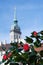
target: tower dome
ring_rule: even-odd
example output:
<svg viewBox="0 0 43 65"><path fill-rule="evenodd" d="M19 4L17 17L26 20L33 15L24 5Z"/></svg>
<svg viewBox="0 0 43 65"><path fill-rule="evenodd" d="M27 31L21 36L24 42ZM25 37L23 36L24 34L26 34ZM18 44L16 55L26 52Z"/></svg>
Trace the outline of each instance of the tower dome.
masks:
<svg viewBox="0 0 43 65"><path fill-rule="evenodd" d="M11 27L11 31L16 31L20 33L21 33L20 28L18 24L18 22L14 22L13 26L12 24Z"/></svg>

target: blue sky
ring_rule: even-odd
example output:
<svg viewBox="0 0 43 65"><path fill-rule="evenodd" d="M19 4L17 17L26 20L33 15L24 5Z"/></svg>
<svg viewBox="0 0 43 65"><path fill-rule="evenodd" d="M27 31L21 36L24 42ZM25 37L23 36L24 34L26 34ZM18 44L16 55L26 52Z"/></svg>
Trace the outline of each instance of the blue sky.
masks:
<svg viewBox="0 0 43 65"><path fill-rule="evenodd" d="M22 38L25 38L25 36L29 36L30 35L32 31L39 31L43 30L43 0L0 0L0 41L7 40L8 43L10 39L9 40L10 36L9 33L10 35L10 28L13 23L14 15L14 9L16 6L17 10L17 15L18 23L21 29L22 33L21 37L22 35Z"/></svg>

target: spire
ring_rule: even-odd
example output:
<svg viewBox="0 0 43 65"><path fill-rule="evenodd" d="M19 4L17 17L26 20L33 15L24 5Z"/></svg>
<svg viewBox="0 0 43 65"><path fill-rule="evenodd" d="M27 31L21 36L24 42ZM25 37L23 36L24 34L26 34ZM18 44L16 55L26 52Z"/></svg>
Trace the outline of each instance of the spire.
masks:
<svg viewBox="0 0 43 65"><path fill-rule="evenodd" d="M16 21L17 20L17 16L16 7L14 9L14 21Z"/></svg>

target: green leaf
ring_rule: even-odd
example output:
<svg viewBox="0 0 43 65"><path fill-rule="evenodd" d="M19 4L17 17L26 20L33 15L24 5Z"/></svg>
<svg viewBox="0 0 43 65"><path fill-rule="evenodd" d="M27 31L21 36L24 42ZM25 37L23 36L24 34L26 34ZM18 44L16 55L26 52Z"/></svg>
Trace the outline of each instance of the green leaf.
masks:
<svg viewBox="0 0 43 65"><path fill-rule="evenodd" d="M21 54L27 59L28 57L28 53L27 54L26 52Z"/></svg>
<svg viewBox="0 0 43 65"><path fill-rule="evenodd" d="M25 38L26 42L31 43L33 43L33 39L29 37L26 36L26 40Z"/></svg>
<svg viewBox="0 0 43 65"><path fill-rule="evenodd" d="M36 55L33 53L31 53L29 57L29 62L31 63L35 62L36 58Z"/></svg>
<svg viewBox="0 0 43 65"><path fill-rule="evenodd" d="M5 62L7 60L2 59L2 62Z"/></svg>
<svg viewBox="0 0 43 65"><path fill-rule="evenodd" d="M43 36L40 36L40 39L43 40Z"/></svg>
<svg viewBox="0 0 43 65"><path fill-rule="evenodd" d="M39 33L43 35L43 30Z"/></svg>
<svg viewBox="0 0 43 65"><path fill-rule="evenodd" d="M36 42L34 42L34 44L36 47L40 47L41 44Z"/></svg>
<svg viewBox="0 0 43 65"><path fill-rule="evenodd" d="M40 54L43 58L43 51L41 51Z"/></svg>
<svg viewBox="0 0 43 65"><path fill-rule="evenodd" d="M5 64L6 65L8 65L10 62L9 58Z"/></svg>

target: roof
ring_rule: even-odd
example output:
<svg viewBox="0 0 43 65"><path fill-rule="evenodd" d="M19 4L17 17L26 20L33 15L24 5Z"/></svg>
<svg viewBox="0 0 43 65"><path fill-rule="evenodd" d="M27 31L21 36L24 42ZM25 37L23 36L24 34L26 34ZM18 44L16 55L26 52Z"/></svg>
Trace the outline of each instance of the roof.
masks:
<svg viewBox="0 0 43 65"><path fill-rule="evenodd" d="M4 51L3 50L2 48L6 48L7 51L11 46L10 44L8 44L0 46L0 51Z"/></svg>
<svg viewBox="0 0 43 65"><path fill-rule="evenodd" d="M5 47L7 51L10 47L13 47L9 44L4 45L0 46L0 51L3 51L2 47ZM34 50L37 52L43 51L43 44L41 44L41 46L37 48L34 47Z"/></svg>
<svg viewBox="0 0 43 65"><path fill-rule="evenodd" d="M33 49L37 52L43 51L43 42L40 47L36 48Z"/></svg>

